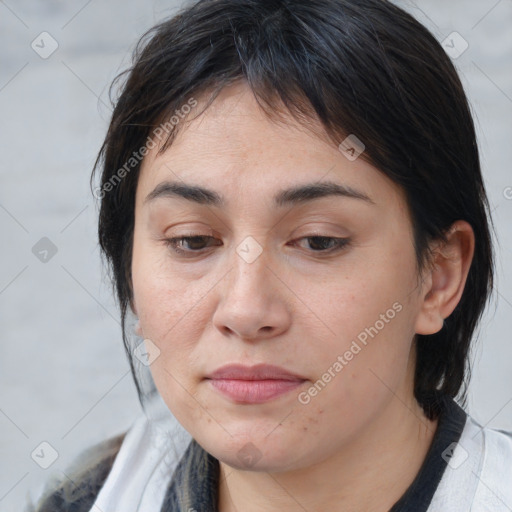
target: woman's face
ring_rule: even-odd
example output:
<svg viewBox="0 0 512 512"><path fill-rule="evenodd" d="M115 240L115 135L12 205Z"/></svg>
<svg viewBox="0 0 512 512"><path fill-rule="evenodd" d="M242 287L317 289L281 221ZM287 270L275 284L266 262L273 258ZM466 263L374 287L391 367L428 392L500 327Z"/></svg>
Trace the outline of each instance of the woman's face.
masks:
<svg viewBox="0 0 512 512"><path fill-rule="evenodd" d="M401 189L356 154L342 151L291 120L278 125L266 117L245 85L227 87L206 112L180 131L170 148L157 158L154 149L144 159L137 187L132 269L135 308L144 338L161 351L150 367L161 397L186 430L212 455L233 467L280 471L312 465L347 445L387 412L396 395L406 404L412 399L414 357L411 346L420 312L421 292L418 286L411 222ZM251 366L262 363L280 366L301 379L274 385L282 393L268 396L269 383L224 383L239 395L228 395L219 390L220 382L207 378L217 369L230 363ZM355 193L290 193L299 187L317 188L328 183ZM209 191L184 197L171 185L200 187ZM165 241L178 238L174 246Z"/></svg>

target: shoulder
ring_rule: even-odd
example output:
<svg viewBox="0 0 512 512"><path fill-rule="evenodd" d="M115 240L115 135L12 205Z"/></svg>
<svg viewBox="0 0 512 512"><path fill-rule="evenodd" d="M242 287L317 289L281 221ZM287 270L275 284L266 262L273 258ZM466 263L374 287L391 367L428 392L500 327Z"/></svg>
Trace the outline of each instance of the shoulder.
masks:
<svg viewBox="0 0 512 512"><path fill-rule="evenodd" d="M439 486L428 512L446 512L463 510L503 512L510 512L512 508L512 432L483 427L468 415L460 440L454 447L450 446L445 450L450 452L448 463Z"/></svg>
<svg viewBox="0 0 512 512"><path fill-rule="evenodd" d="M127 432L122 433L96 444L83 451L75 460L66 472L66 477L61 480L53 480L49 483L36 505L30 505L24 512L88 512L108 475Z"/></svg>
<svg viewBox="0 0 512 512"><path fill-rule="evenodd" d="M508 431L482 428L482 442L483 450L481 464L481 469L478 474L478 485L475 497L483 503L494 506L493 510L506 510L508 511L512 509L512 432Z"/></svg>

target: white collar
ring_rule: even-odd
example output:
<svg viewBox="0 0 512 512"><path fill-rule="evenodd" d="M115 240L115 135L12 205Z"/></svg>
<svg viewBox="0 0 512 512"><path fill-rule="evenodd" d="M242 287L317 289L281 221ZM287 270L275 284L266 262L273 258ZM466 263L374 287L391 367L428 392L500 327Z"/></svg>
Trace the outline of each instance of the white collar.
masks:
<svg viewBox="0 0 512 512"><path fill-rule="evenodd" d="M135 420L126 435L109 474L90 511L95 512L159 512L175 468L192 439L192 437L161 402L150 406Z"/></svg>
<svg viewBox="0 0 512 512"><path fill-rule="evenodd" d="M512 433L488 428L484 428L468 415L464 429L429 507L427 512L512 512Z"/></svg>
<svg viewBox="0 0 512 512"><path fill-rule="evenodd" d="M176 466L192 439L191 435L183 428L162 402L153 402L128 430L111 470L90 512L159 512ZM512 433L483 428L468 415L462 434L429 507L428 512L511 512L512 508Z"/></svg>

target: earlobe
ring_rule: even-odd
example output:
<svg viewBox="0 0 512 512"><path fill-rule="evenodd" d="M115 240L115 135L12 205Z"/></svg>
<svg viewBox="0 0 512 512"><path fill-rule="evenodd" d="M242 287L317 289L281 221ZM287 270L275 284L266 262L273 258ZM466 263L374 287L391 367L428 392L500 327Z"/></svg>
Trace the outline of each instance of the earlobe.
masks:
<svg viewBox="0 0 512 512"><path fill-rule="evenodd" d="M423 281L421 309L416 320L415 333L424 335L433 334L442 329L444 321L453 311L459 302L462 295L473 256L474 252L474 234L470 224L465 221L456 221L451 227L447 235L447 244L438 244L434 251L432 268L428 270Z"/></svg>
<svg viewBox="0 0 512 512"><path fill-rule="evenodd" d="M134 327L135 334L136 334L141 337L143 337L142 329L141 328L139 319L138 318Z"/></svg>
<svg viewBox="0 0 512 512"><path fill-rule="evenodd" d="M130 300L130 307L132 311L137 318L136 322L134 326L134 330L135 334L141 337L143 337L143 335L142 330L140 325L140 321L138 317L137 309L134 300Z"/></svg>

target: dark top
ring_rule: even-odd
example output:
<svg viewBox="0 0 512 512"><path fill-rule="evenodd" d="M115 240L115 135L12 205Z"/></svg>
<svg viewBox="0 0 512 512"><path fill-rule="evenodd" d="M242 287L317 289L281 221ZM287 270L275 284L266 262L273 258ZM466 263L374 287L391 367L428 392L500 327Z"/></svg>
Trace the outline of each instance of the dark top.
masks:
<svg viewBox="0 0 512 512"><path fill-rule="evenodd" d="M424 462L415 479L405 493L390 510L390 512L426 512L433 498L449 460L453 453L452 444L459 441L466 422L467 416L464 410L451 399L444 399L443 408L433 440Z"/></svg>
<svg viewBox="0 0 512 512"><path fill-rule="evenodd" d="M443 398L439 404L440 410L438 425L430 448L423 464L415 479L401 498L394 505L389 512L426 512L431 502L452 453L452 444L458 442L462 433L467 416L463 409L450 398ZM208 453L193 439L178 464L168 488L160 512L184 512L190 510L205 512L218 512L217 505L220 468L218 460ZM25 512L89 512L111 468L125 433L99 445L100 451L107 454L93 469L76 478L71 482L66 482L58 489L43 499L36 509L30 509Z"/></svg>

